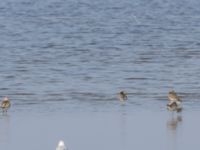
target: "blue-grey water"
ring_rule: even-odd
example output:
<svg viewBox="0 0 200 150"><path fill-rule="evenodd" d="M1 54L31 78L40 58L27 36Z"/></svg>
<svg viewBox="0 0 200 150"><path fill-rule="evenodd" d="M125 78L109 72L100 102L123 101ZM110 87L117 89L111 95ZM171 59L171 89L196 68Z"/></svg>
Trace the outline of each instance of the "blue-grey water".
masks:
<svg viewBox="0 0 200 150"><path fill-rule="evenodd" d="M200 137L197 133L200 122L198 118L200 106L200 11L200 0L178 0L172 1L166 0L65 0L5 0L0 2L0 97L8 96L12 102L12 106L6 115L0 115L0 149L5 150L47 150L54 149L61 138L71 150L128 150L137 149L144 150L148 149L179 150L198 149L200 145L198 141ZM166 110L167 94L172 88L182 97L184 110L182 114L172 114ZM117 93L122 90L128 92L128 101L122 105L117 99Z"/></svg>

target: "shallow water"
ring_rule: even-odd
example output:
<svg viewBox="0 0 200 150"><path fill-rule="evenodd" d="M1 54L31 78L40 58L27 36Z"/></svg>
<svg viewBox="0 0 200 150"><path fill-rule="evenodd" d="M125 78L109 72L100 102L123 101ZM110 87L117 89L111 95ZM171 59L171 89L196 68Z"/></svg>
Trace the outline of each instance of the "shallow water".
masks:
<svg viewBox="0 0 200 150"><path fill-rule="evenodd" d="M200 136L197 131L200 124L198 117L199 111L192 112L185 112L181 114L171 114L165 111L157 112L140 111L140 112L129 113L125 112L111 113L90 113L71 113L65 114L61 113L57 113L45 115L39 115L31 114L1 116L0 123L1 123L0 130L0 138L1 148L5 150L16 149L28 149L32 150L39 149L55 149L57 143L60 139L64 140L66 145L70 149L82 150L83 149L93 149L97 150L108 149L124 150L137 149L152 149L177 150L198 149Z"/></svg>
<svg viewBox="0 0 200 150"><path fill-rule="evenodd" d="M5 0L0 2L0 97L7 96L11 99L12 106L7 115L0 116L0 145L4 150L19 149L54 149L59 139L63 139L71 149L94 149L154 149L197 149L200 145L196 140L198 136L195 132L199 123L198 117L200 105L199 97L200 79L200 71L199 67L200 59L200 42L199 0L193 0L187 1L177 0L173 2L168 0L126 0L122 1L118 0L59 0L55 1L51 0ZM181 118L166 111L167 94L172 88L182 97L184 109ZM128 101L124 104L119 103L115 94L121 90L128 92ZM176 129L170 129L177 125Z"/></svg>

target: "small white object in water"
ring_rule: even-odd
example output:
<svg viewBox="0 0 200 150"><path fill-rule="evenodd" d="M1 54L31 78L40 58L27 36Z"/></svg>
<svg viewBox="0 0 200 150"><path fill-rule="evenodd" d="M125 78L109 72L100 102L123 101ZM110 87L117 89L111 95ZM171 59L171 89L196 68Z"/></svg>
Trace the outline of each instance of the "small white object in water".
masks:
<svg viewBox="0 0 200 150"><path fill-rule="evenodd" d="M56 150L67 150L67 149L63 141L62 140L60 141L59 142L57 147Z"/></svg>

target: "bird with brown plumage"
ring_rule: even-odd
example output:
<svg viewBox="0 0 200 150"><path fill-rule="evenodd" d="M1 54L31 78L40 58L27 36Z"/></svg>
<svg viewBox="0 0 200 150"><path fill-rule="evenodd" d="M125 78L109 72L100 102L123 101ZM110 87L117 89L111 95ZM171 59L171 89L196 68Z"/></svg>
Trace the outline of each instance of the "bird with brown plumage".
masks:
<svg viewBox="0 0 200 150"><path fill-rule="evenodd" d="M1 102L0 108L1 107L3 111L4 112L8 112L6 111L10 108L11 104L11 103L8 97L4 97L2 101Z"/></svg>

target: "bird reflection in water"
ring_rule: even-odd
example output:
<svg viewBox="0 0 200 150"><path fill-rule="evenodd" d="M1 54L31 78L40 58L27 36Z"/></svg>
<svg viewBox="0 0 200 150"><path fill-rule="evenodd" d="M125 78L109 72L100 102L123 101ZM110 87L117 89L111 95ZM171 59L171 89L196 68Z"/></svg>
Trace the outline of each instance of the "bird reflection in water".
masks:
<svg viewBox="0 0 200 150"><path fill-rule="evenodd" d="M6 113L2 113L4 114L0 114L0 145L3 143L7 143L9 140L10 126L10 116Z"/></svg>
<svg viewBox="0 0 200 150"><path fill-rule="evenodd" d="M177 116L173 116L170 118L171 119L167 121L167 125L168 129L173 130L171 131L175 131L180 123L182 122L182 116L178 115Z"/></svg>
<svg viewBox="0 0 200 150"><path fill-rule="evenodd" d="M121 149L127 149L127 128L128 130L127 123L127 116L126 107L125 103L121 105L119 120L120 120L120 125L119 123L120 127L120 143Z"/></svg>
<svg viewBox="0 0 200 150"><path fill-rule="evenodd" d="M182 117L181 115L177 115L176 113L175 117L172 113L172 115L169 120L168 120L166 124L169 138L169 146L171 150L176 150L178 145L177 140L178 137L180 136L177 134L181 132L177 132L181 129L180 126L181 125L183 120L182 121Z"/></svg>

